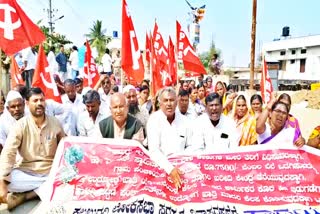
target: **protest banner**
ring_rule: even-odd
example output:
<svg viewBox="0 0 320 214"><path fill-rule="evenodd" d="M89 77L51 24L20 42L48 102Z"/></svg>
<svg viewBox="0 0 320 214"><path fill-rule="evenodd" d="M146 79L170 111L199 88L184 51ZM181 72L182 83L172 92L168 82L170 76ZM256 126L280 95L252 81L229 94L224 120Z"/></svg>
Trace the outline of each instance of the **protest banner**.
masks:
<svg viewBox="0 0 320 214"><path fill-rule="evenodd" d="M218 154L181 155L170 158L170 162L179 167L183 173L181 190L175 189L170 177L149 158L150 154L135 141L104 139L81 138L70 137L60 143L47 184L50 188L49 198L43 202L35 213L160 213L227 213L231 214L242 213L252 214L257 213L320 213L320 154L318 150L308 147L299 150L293 147L274 149L259 145L239 148L229 153Z"/></svg>

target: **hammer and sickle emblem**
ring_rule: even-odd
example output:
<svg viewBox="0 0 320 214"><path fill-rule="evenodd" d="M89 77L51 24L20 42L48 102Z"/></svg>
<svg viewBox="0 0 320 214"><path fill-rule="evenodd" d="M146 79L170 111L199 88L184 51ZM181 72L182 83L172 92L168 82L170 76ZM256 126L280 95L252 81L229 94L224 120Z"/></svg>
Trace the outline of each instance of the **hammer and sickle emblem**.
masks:
<svg viewBox="0 0 320 214"><path fill-rule="evenodd" d="M13 40L14 38L14 30L20 28L21 24L21 19L20 21L19 17L17 21L13 23L12 21L11 12L16 13L16 10L8 4L0 4L0 9L4 10L4 20L2 21L0 21L0 28L4 29L4 38L8 39L9 40Z"/></svg>

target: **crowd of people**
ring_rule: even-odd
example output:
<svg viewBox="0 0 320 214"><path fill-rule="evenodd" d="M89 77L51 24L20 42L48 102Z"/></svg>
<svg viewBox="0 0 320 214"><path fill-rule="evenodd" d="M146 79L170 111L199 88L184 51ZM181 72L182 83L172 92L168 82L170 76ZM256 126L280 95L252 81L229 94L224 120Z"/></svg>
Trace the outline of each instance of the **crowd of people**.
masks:
<svg viewBox="0 0 320 214"><path fill-rule="evenodd" d="M77 73L75 69L73 78L58 82L59 91L62 95L62 103L58 103L51 100L45 100L45 95L40 88L28 88L20 84L11 90L6 97L1 93L2 108L0 120L0 202L7 203L9 209L35 197L44 184L51 167L59 141L65 136L74 136L95 137L119 139L131 139L137 141L150 152L150 158L167 172L177 189L181 187L181 171L170 163L168 156L176 154L204 152L209 153L226 151L239 146L250 146L258 144L265 144L280 143L275 139L284 139L300 148L306 143L301 133L298 120L290 114L291 100L289 95L284 93L278 97L274 94L271 101L264 106L260 95L255 94L249 98L239 92L235 91L233 86L219 81L214 84L212 77L199 76L197 80L183 81L175 87L166 87L157 92L155 96L151 96L149 81L145 80L138 86L128 85L120 87L109 72L101 74L98 82L94 88L84 88L82 79L77 77ZM310 136L307 142L312 147L320 148L320 130L318 126Z"/></svg>

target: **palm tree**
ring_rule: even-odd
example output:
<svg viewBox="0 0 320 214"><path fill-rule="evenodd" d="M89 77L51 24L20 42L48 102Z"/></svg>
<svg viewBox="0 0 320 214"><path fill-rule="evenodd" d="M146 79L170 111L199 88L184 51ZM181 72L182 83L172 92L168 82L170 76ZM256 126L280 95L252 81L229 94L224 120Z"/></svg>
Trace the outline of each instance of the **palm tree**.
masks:
<svg viewBox="0 0 320 214"><path fill-rule="evenodd" d="M90 43L92 47L96 47L97 50L99 55L98 54L98 58L99 62L105 52L106 46L111 40L111 37L105 35L107 29L103 29L102 26L102 22L101 20L97 20L93 22L93 27L90 28L90 33L85 35L85 36L89 38L89 43Z"/></svg>

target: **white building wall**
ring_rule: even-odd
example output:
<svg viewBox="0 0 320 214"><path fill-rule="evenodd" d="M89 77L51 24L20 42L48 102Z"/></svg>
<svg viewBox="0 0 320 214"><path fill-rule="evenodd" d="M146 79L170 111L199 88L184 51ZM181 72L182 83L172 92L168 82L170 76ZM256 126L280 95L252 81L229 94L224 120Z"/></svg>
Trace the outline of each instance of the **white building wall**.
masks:
<svg viewBox="0 0 320 214"><path fill-rule="evenodd" d="M286 61L286 66L285 70L279 70L279 79L294 80L320 80L320 35L312 36L281 40L268 43L264 44L263 49L265 56L267 61L273 61L277 62L282 61ZM300 59L306 59L305 68L305 72L300 74ZM308 51L304 54L300 53L302 49L306 49ZM285 55L280 55L280 51L286 51ZM292 50L296 50L295 54L292 54ZM290 62L295 59L294 63Z"/></svg>

